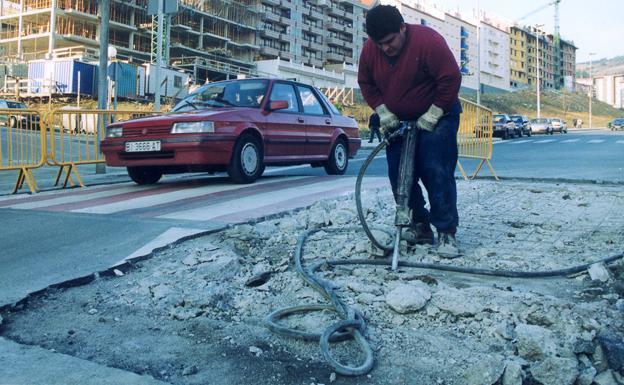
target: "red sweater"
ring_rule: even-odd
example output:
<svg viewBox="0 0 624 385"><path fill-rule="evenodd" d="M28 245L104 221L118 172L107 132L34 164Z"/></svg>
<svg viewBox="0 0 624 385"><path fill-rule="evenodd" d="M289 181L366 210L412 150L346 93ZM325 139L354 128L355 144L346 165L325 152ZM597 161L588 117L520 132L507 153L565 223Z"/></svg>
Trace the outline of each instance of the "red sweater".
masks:
<svg viewBox="0 0 624 385"><path fill-rule="evenodd" d="M405 45L393 66L380 48L369 38L365 43L360 56L358 75L358 82L365 100L372 109L384 103L400 120L414 120L428 110L432 103L447 112L457 99L461 81L461 75L456 60L442 36L432 29L426 26L407 24Z"/></svg>

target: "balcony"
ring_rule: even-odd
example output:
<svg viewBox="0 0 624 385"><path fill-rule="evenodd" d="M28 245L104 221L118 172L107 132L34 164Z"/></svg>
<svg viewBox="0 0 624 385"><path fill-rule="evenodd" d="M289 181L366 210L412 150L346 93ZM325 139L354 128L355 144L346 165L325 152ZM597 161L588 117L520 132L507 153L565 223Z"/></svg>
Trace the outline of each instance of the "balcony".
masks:
<svg viewBox="0 0 624 385"><path fill-rule="evenodd" d="M279 56L280 52L277 48L270 47L266 46L261 46L259 51L261 55L263 55L275 57Z"/></svg>
<svg viewBox="0 0 624 385"><path fill-rule="evenodd" d="M280 36L281 35L277 32L272 30L266 29L261 29L260 32L260 36L265 37L276 39L278 39Z"/></svg>
<svg viewBox="0 0 624 385"><path fill-rule="evenodd" d="M279 36L280 41L293 43L294 41L294 36L290 34L284 33L280 33Z"/></svg>
<svg viewBox="0 0 624 385"><path fill-rule="evenodd" d="M324 30L320 27L319 27L312 25L308 25L306 29L305 27L304 30L306 30L313 34L320 36L324 35Z"/></svg>
<svg viewBox="0 0 624 385"><path fill-rule="evenodd" d="M345 55L333 52L328 52L324 55L326 55L326 59L329 61L340 62L344 62L345 60Z"/></svg>
<svg viewBox="0 0 624 385"><path fill-rule="evenodd" d="M347 42L336 37L326 37L325 39L325 43L328 45L332 45L341 47L347 45L345 44L350 44L350 42Z"/></svg>
<svg viewBox="0 0 624 385"><path fill-rule="evenodd" d="M346 17L346 12L336 7L329 7L327 13L330 15L336 16L341 18Z"/></svg>
<svg viewBox="0 0 624 385"><path fill-rule="evenodd" d="M321 12L317 10L311 10L309 14L309 16L315 19L319 20L323 20L324 18L324 14Z"/></svg>
<svg viewBox="0 0 624 385"><path fill-rule="evenodd" d="M338 22L332 21L325 21L325 25L326 29L330 30L341 31L345 31L346 29L346 25L340 24Z"/></svg>
<svg viewBox="0 0 624 385"><path fill-rule="evenodd" d="M280 6L281 4L281 0L261 0L262 3L265 4L273 6Z"/></svg>
<svg viewBox="0 0 624 385"><path fill-rule="evenodd" d="M267 21L278 22L280 22L280 15L277 14L269 11L268 11L266 12L265 12L263 16L264 16L263 19Z"/></svg>

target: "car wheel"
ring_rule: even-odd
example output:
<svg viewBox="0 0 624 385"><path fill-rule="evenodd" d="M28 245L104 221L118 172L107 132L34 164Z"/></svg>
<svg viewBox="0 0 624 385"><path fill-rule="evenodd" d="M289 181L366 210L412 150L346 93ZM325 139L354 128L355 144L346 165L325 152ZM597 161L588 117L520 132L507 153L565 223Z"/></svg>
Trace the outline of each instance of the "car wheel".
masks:
<svg viewBox="0 0 624 385"><path fill-rule="evenodd" d="M160 168L156 167L150 167L145 166L141 167L127 167L128 174L132 180L136 183L140 185L154 184L159 181L163 174Z"/></svg>
<svg viewBox="0 0 624 385"><path fill-rule="evenodd" d="M527 136L530 137L532 136L532 130L530 127L529 130L527 132Z"/></svg>
<svg viewBox="0 0 624 385"><path fill-rule="evenodd" d="M523 133L521 128L518 132L518 138L522 138L523 137Z"/></svg>
<svg viewBox="0 0 624 385"><path fill-rule="evenodd" d="M348 167L348 153L346 144L344 139L340 138L336 142L332 148L329 158L327 162L324 166L327 174L332 175L343 175Z"/></svg>
<svg viewBox="0 0 624 385"><path fill-rule="evenodd" d="M252 135L248 134L243 134L237 141L235 145L230 164L227 171L231 179L236 183L247 184L252 183L259 178L264 170L263 159L263 151L260 143L258 139Z"/></svg>

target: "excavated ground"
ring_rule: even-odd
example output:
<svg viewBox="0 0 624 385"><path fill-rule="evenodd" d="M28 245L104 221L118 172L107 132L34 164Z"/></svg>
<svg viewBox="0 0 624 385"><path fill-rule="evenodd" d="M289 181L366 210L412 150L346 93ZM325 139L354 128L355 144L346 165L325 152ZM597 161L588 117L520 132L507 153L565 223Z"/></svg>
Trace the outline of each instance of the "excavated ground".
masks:
<svg viewBox="0 0 624 385"><path fill-rule="evenodd" d="M323 358L317 343L295 340L271 333L264 324L265 315L281 307L327 302L298 276L292 262L298 236L307 229L359 226L353 196L321 202L309 208L255 223L241 225L175 245L110 276L102 276L87 285L63 289L51 289L4 313L0 335L24 344L32 344L113 367L151 376L172 384L400 384L605 384L621 380L624 325L624 265L620 259L606 268L595 265L596 273L545 279L513 279L404 268L397 271L363 265L322 268L321 277L333 283L342 300L362 313L368 324L366 336L375 353L375 367L367 376L353 377L339 375ZM540 271L563 268L591 262L621 252L624 241L624 193L621 186L516 182L458 181L461 227L458 236L464 255L461 259L440 259L430 247L402 248L403 260L504 270ZM305 247L306 264L323 259L375 258L363 232L348 230L337 234L322 231L312 235ZM370 226L391 230L395 211L390 193L385 191L365 191L362 199ZM321 331L337 318L329 311L292 317L284 322L300 329ZM346 363L357 364L363 359L353 341L332 345L334 354ZM248 285L255 276L257 286Z"/></svg>

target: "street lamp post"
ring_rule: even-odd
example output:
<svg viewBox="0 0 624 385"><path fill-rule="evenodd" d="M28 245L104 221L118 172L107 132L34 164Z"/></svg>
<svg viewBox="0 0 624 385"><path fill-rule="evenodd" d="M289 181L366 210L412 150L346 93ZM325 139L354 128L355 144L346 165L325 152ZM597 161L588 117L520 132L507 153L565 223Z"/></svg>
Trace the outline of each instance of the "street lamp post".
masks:
<svg viewBox="0 0 624 385"><path fill-rule="evenodd" d="M536 88L537 116L538 120L541 116L540 103L540 62L539 45L540 35L541 33L540 28L544 26L544 24L535 24L536 46Z"/></svg>
<svg viewBox="0 0 624 385"><path fill-rule="evenodd" d="M592 106L593 90L593 86L592 65L592 57L597 53L591 53L590 51L589 56L589 74L590 82L588 98L589 110L589 126L590 130L593 126L592 125Z"/></svg>

